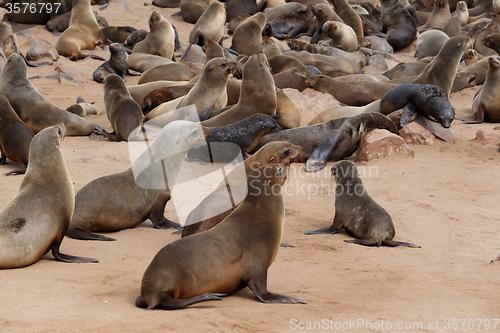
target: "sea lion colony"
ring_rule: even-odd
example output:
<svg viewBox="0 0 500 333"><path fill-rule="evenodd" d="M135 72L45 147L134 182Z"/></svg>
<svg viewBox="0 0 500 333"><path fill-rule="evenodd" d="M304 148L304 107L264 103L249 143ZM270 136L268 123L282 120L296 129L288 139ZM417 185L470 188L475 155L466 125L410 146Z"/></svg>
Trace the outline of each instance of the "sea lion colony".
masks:
<svg viewBox="0 0 500 333"><path fill-rule="evenodd" d="M167 165L168 182L153 195L139 188L140 175L133 176L131 169L140 159L134 161L131 168L118 174L99 178L97 189L86 188L76 200L79 223L72 222L75 203L73 187L69 184L60 187L67 197L48 204L36 204L38 209L47 211L61 219L60 224L47 234L46 239L32 241L41 248L27 258L17 260L13 253L24 251L23 245L34 233L21 203L25 189L46 196L59 195L44 191L45 183L37 181L44 177L57 179L68 174L60 153L49 147L48 131L52 131L59 147L65 134L88 136L93 127L80 116L72 115L54 105L34 88L23 57L18 50L8 57L1 74L0 89L10 104L3 101L0 128L1 163L21 162L27 169L19 194L0 214L0 268L22 267L36 262L51 248L56 259L73 262L91 262L96 260L60 254L59 247L68 227L70 237L97 240L113 240L90 232L114 231L132 227L150 218L158 229L179 226L164 217L165 206L171 195L170 191L188 150L202 141L214 128L227 127L227 141L239 144L231 135L231 125L243 120L236 111L244 107L245 119L263 113L278 121L293 114L288 108L280 109L276 89L295 88L302 91L308 87L329 93L346 105L346 109L328 113L328 119L320 124L289 129L273 134L279 127L245 138L243 156L256 155L273 141L287 141L293 144L294 160L280 154L259 162L260 169L247 170L248 184L259 184L241 203L214 228L166 245L146 270L136 305L140 307L174 309L181 308L203 301L218 299L248 286L262 302L307 303L299 298L270 293L266 289L267 270L276 256L281 240L285 208L281 191L264 197L265 187L281 189L287 178L290 162L307 162L307 172L315 172L324 168L327 162L351 157L363 136L372 128L382 128L399 135L397 129L421 115L439 127L449 128L456 115L448 100L450 93L475 85L477 76L485 77L485 88L477 94L471 114L475 121L498 121L500 117L500 101L490 96L498 81L495 45L490 35L499 31L497 13L475 12L466 19L428 64L408 73L396 54L377 47L383 45L397 51L410 47L417 40L417 31L441 30L446 24L442 18L437 27L419 4L404 4L398 0L384 0L374 6L366 2L367 13L354 18L345 16L346 9L331 18L345 22L326 21L324 27L318 27L309 2L300 8L284 11L285 15L267 22L260 6L248 6L251 10L230 17L242 17L233 33L231 48L223 47L224 38L218 32L228 27L220 17L225 14L221 6L201 17L217 26L197 25L195 35L180 50L172 22L151 8L151 17L143 17L149 24L151 33L121 47L135 54L147 53L143 66L153 73L158 84L141 92L142 100L137 100L131 87L127 92L123 78L130 78L131 68L122 68L128 57L123 55L111 69L95 66L97 60L88 61L95 68L103 68L95 85L104 82L103 99L113 133L109 133L96 124L89 139L135 140L149 129L143 126L141 107L144 96L155 89L190 84L183 94L171 97L167 89L159 101L149 94L148 103L155 106L150 115L161 114L162 121L149 116L148 121L171 131L165 145L150 145L158 150L171 146L182 147ZM71 15L69 27L57 40L56 51L75 62L95 55L81 50L93 50L97 46L109 51L108 44L124 42L124 35L116 42L109 33L105 38L93 13L90 0L75 0L61 9ZM366 195L374 212L382 215L390 231L379 232L380 226L368 226L360 232L351 232L347 222L336 220L342 208L351 204L349 198L342 198L342 207L335 206L335 221L329 232L335 233L343 227L363 245L415 246L409 243L393 241L394 227L387 212ZM121 210L121 202L139 202L133 221L125 221L130 214L107 225L92 224L100 209ZM181 282L183 274L203 275L216 264L203 259L208 254L222 261L221 271L198 284ZM374 76L349 76L379 72L395 59L401 67L398 78L381 81L372 80ZM348 39L349 47L338 46L329 36L330 27L349 26L349 36L339 30L340 38ZM331 172L351 173L366 194L353 163L343 168L337 163ZM41 24L38 18L6 16L11 24ZM26 153L30 141L47 150L46 154L31 152L27 161L17 156ZM462 64L463 56L473 47L477 52L476 62L469 66ZM402 108L408 114L395 123L384 115ZM234 264L235 249L241 250L247 271L243 271ZM199 120L177 109L188 104L196 106ZM162 177L157 164L142 166L150 177ZM350 84L368 97L361 99L341 90ZM240 83L241 88L232 103L229 87L229 81ZM85 208L105 199L111 200L91 213ZM474 73L472 77L464 82L450 86L463 73ZM449 9L446 0L436 0L435 10ZM24 121L26 125L20 138L11 132ZM205 46L216 37L209 57L198 44ZM287 41L278 41L272 31L278 28ZM235 242L222 249L215 244L228 239ZM206 108L209 97L217 101L215 109ZM370 43L368 37L382 39L386 44ZM320 37L316 44L308 43L315 32ZM120 103L126 103L128 112L120 115ZM58 157L49 163L42 162L53 153ZM157 65L173 69L162 72L154 70ZM164 265L169 261L187 261L183 264ZM345 3L336 0L331 11ZM181 13L184 17L189 9L188 2ZM447 19L464 14L450 12ZM305 63L314 58L314 69ZM338 186L347 180L335 177ZM297 124L301 113L293 112ZM66 74L71 82L78 77ZM132 34L134 28L120 30ZM258 246L266 236L266 246ZM156 107L166 111L155 113ZM203 127L193 125L200 120ZM198 239L203 248L197 250ZM352 112L349 106L360 107Z"/></svg>

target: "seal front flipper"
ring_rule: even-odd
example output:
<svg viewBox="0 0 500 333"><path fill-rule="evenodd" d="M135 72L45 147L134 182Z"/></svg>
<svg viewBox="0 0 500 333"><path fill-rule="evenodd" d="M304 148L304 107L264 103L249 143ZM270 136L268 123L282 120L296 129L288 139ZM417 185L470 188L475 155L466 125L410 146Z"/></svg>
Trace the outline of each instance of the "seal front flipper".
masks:
<svg viewBox="0 0 500 333"><path fill-rule="evenodd" d="M73 256L60 253L59 250L59 246L60 248L61 241L57 240L55 240L52 245L52 254L56 259L64 262L77 263L87 263L91 262L93 263L97 263L98 261L97 259L82 257Z"/></svg>
<svg viewBox="0 0 500 333"><path fill-rule="evenodd" d="M194 304L205 301L214 300L222 300L226 294L212 293L208 293L196 296L186 299L174 299L169 295L163 299L157 300L149 300L149 302L141 295L137 297L135 304L137 307L144 308L151 310L155 308L159 308L167 310L171 310L182 309Z"/></svg>
<svg viewBox="0 0 500 333"><path fill-rule="evenodd" d="M378 246L376 247L385 246L391 247L404 246L414 248L421 248L421 246L405 242L399 242L391 240L380 240L380 241L364 239L356 239L352 240L344 240L344 242L348 243L352 243L367 246Z"/></svg>
<svg viewBox="0 0 500 333"><path fill-rule="evenodd" d="M288 244L284 243L282 243L281 242L280 247L290 247L295 248L295 246L293 245Z"/></svg>
<svg viewBox="0 0 500 333"><path fill-rule="evenodd" d="M416 119L417 113L416 107L413 103L408 103L402 110L402 114L400 120L400 126L403 127L414 121Z"/></svg>
<svg viewBox="0 0 500 333"><path fill-rule="evenodd" d="M260 272L257 270L252 277L248 282L247 285L252 291L259 299L261 301L265 303L298 303L307 304L307 301L294 297L278 294L271 293L267 291L267 269Z"/></svg>
<svg viewBox="0 0 500 333"><path fill-rule="evenodd" d="M149 216L151 217L149 217L155 228L160 229L167 229L169 228L182 229L182 226L178 223L169 220L163 216L159 217Z"/></svg>
<svg viewBox="0 0 500 333"><path fill-rule="evenodd" d="M75 239L86 240L110 241L116 241L116 239L97 234L92 233L89 231L85 231L77 229L73 229L71 228L67 230L66 235L71 238Z"/></svg>
<svg viewBox="0 0 500 333"><path fill-rule="evenodd" d="M326 165L328 157L333 149L339 141L339 131L335 131L322 137L321 140L322 142L314 149L306 163L306 172L316 172L322 170Z"/></svg>
<svg viewBox="0 0 500 333"><path fill-rule="evenodd" d="M27 169L27 167L26 167L22 169L20 169L12 170L4 174L6 176L13 174L25 174Z"/></svg>
<svg viewBox="0 0 500 333"><path fill-rule="evenodd" d="M306 235L319 234L334 234L338 232L338 230L334 230L332 225L330 227L313 230L309 231L305 233Z"/></svg>

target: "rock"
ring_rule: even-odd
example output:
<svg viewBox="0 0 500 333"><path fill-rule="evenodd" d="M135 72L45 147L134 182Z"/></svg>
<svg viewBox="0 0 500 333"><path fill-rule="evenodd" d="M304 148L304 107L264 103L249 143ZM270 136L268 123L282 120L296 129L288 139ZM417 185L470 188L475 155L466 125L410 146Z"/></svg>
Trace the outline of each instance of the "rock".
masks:
<svg viewBox="0 0 500 333"><path fill-rule="evenodd" d="M282 89L284 93L294 101L299 107L302 115L307 113L315 115L327 108L332 107L340 106L339 102L331 95L329 94L322 93L314 89L308 88L301 92L296 89L290 88Z"/></svg>
<svg viewBox="0 0 500 333"><path fill-rule="evenodd" d="M357 161L369 161L374 158L384 157L395 154L402 153L414 157L414 153L412 150L401 137L384 129L374 129L368 133L361 139L356 152Z"/></svg>
<svg viewBox="0 0 500 333"><path fill-rule="evenodd" d="M480 129L476 132L476 136L474 140L488 140L492 138L481 129Z"/></svg>
<svg viewBox="0 0 500 333"><path fill-rule="evenodd" d="M436 142L435 136L431 132L424 128L416 122L412 122L404 127L400 130L400 133L407 144L430 145L434 145Z"/></svg>

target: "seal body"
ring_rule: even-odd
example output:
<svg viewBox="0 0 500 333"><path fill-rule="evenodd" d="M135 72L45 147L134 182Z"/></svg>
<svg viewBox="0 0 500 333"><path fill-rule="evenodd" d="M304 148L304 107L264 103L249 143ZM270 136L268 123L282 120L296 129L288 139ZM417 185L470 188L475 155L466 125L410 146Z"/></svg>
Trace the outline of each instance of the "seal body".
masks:
<svg viewBox="0 0 500 333"><path fill-rule="evenodd" d="M250 56L256 53L262 49L262 31L266 23L266 16L262 13L257 13L244 21L236 28L233 34L231 47L230 48L238 53Z"/></svg>
<svg viewBox="0 0 500 333"><path fill-rule="evenodd" d="M302 299L267 292L267 270L276 257L281 241L284 219L284 203L280 189L286 179L287 167L278 164L271 164L254 171L248 179L249 189L248 195L240 206L220 224L208 231L178 240L161 249L145 271L141 285L141 294L136 301L136 306L151 309L158 307L165 309L173 309L187 307L202 296L202 300L215 299L222 294L232 294L248 286L262 302L273 303L307 303ZM274 187L274 192L270 190Z"/></svg>
<svg viewBox="0 0 500 333"><path fill-rule="evenodd" d="M408 46L415 40L417 32L415 21L401 1L397 0L380 0L381 10L381 17L383 25L383 31L386 31L387 35L387 40L394 50L395 51L399 50Z"/></svg>
<svg viewBox="0 0 500 333"><path fill-rule="evenodd" d="M351 161L338 161L331 169L331 173L334 178L336 183L335 192L335 215L332 226L327 228L307 232L306 234L331 233L335 233L344 228L349 235L359 239L345 242L355 243L368 246L397 246L420 247L413 244L392 241L395 235L395 229L391 218L387 211L373 200L368 194L363 184L356 167Z"/></svg>
<svg viewBox="0 0 500 333"><path fill-rule="evenodd" d="M484 84L474 98L472 105L472 110L473 116L476 121L483 121L495 123L500 122L500 100L498 92L500 81L500 64L499 60L491 56L488 60L488 64L489 68L487 74Z"/></svg>
<svg viewBox="0 0 500 333"><path fill-rule="evenodd" d="M210 4L207 9L201 16L197 21L195 25L192 29L189 36L189 42L193 43L200 45L204 45L206 38L210 39L216 42L220 42L224 34L225 15L226 13L224 7L222 3L217 1ZM197 39L195 42L195 37Z"/></svg>
<svg viewBox="0 0 500 333"><path fill-rule="evenodd" d="M94 81L99 83L103 83L105 77L110 74L116 74L124 80L124 76L128 69L127 64L128 56L124 47L118 43L114 43L109 46L111 55L109 60L101 65L94 71L93 76Z"/></svg>
<svg viewBox="0 0 500 333"><path fill-rule="evenodd" d="M15 268L27 266L36 262L50 250L56 259L68 262L98 262L94 259L69 256L59 252L59 248L72 216L75 201L74 190L60 147L61 141L64 136L65 130L63 123L41 130L32 140L29 155L29 164L18 193L0 214L0 244L2 248L0 255L0 268Z"/></svg>
<svg viewBox="0 0 500 333"><path fill-rule="evenodd" d="M170 59L172 58L174 52L175 42L175 33L173 28L169 21L162 17L162 15L154 11L150 16L149 21L150 32L147 35L145 39L137 43L132 49L132 53L144 53L156 55Z"/></svg>
<svg viewBox="0 0 500 333"><path fill-rule="evenodd" d="M323 26L322 30L331 40L330 44L332 46L348 52L352 52L357 50L358 46L357 36L352 28L344 23L331 21L327 21Z"/></svg>

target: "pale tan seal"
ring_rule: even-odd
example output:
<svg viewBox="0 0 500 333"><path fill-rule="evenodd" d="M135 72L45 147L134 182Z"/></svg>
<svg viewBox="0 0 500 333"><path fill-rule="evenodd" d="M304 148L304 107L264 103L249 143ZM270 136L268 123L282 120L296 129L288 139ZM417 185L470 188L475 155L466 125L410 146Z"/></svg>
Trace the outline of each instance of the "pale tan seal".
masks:
<svg viewBox="0 0 500 333"><path fill-rule="evenodd" d="M491 57L488 60L488 70L485 82L480 90L475 95L472 105L472 112L475 121L482 121L494 123L500 122L500 97L499 93L500 73L500 62L497 58Z"/></svg>
<svg viewBox="0 0 500 333"><path fill-rule="evenodd" d="M132 50L132 53L145 53L160 56L169 59L173 58L175 42L175 33L173 28L169 21L165 19L162 15L156 12L154 12L150 15L149 22L150 31L145 39L137 43Z"/></svg>
<svg viewBox="0 0 500 333"><path fill-rule="evenodd" d="M231 47L230 48L240 54L250 56L256 53L262 49L262 31L266 23L266 15L260 12L255 14L240 24L235 30L233 34Z"/></svg>
<svg viewBox="0 0 500 333"><path fill-rule="evenodd" d="M152 68L163 65L167 64L172 63L172 60L156 55L149 54L143 53L133 53L128 56L127 65L128 68L142 73Z"/></svg>
<svg viewBox="0 0 500 333"><path fill-rule="evenodd" d="M357 37L353 29L348 25L340 22L328 21L323 25L322 31L325 35L331 39L330 44L332 46L348 52L355 52L358 48L358 42Z"/></svg>
<svg viewBox="0 0 500 333"><path fill-rule="evenodd" d="M194 65L182 62L173 62L163 65L154 67L145 71L139 79L138 84L142 84L155 81L188 81L203 71L200 68Z"/></svg>
<svg viewBox="0 0 500 333"><path fill-rule="evenodd" d="M267 292L267 271L277 254L282 237L285 213L281 187L287 179L288 167L278 164L271 164L255 170L248 179L249 186L248 195L239 207L220 224L208 231L181 239L171 243L159 251L146 270L141 283L141 294L136 301L136 306L151 309L155 308L172 309L183 308L202 301L219 299L225 294L232 294L248 286L263 303L306 303L306 301L293 297Z"/></svg>
<svg viewBox="0 0 500 333"><path fill-rule="evenodd" d="M0 268L15 268L27 266L36 262L50 250L56 259L67 262L98 262L95 259L71 256L60 253L59 248L71 220L75 203L74 188L60 146L65 133L65 126L61 123L43 130L32 139L29 155L30 162L17 194L0 214L0 245L2 249L0 253Z"/></svg>
<svg viewBox="0 0 500 333"><path fill-rule="evenodd" d="M194 43L200 45L204 45L206 39L208 38L218 43L220 42L224 34L224 29L226 14L223 3L216 1L210 4L206 10L197 21L190 33L189 38L189 43Z"/></svg>

